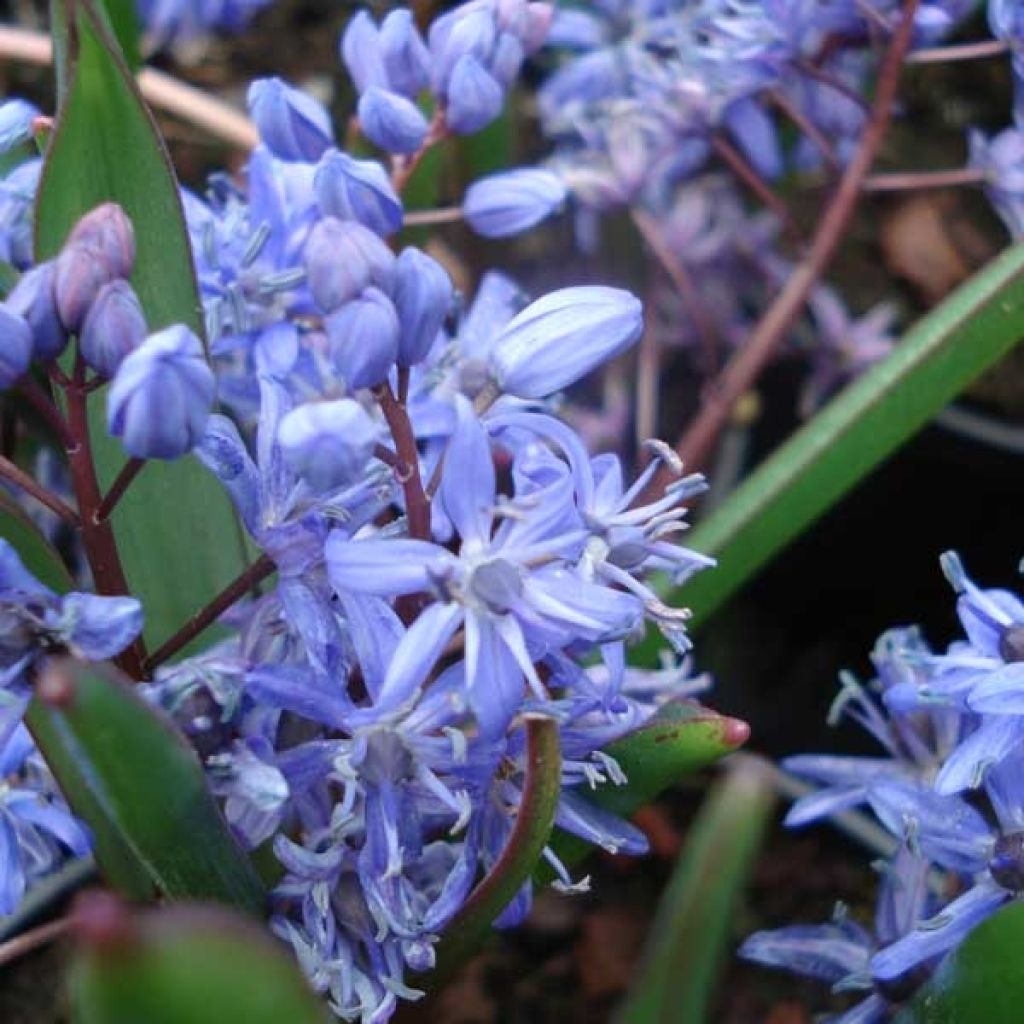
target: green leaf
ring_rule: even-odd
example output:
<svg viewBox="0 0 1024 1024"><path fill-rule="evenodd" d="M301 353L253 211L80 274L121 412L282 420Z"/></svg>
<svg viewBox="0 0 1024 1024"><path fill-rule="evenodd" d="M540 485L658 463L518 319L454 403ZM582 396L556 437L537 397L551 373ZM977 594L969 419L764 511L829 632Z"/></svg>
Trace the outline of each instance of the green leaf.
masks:
<svg viewBox="0 0 1024 1024"><path fill-rule="evenodd" d="M1024 335L1024 244L1008 250L941 303L910 330L891 355L842 392L747 479L688 539L687 544L718 559L718 566L697 576L669 598L694 608L694 626L705 620L780 550L916 432L978 376L1012 348ZM671 589L667 582L660 588L663 594ZM649 657L653 642L644 646Z"/></svg>
<svg viewBox="0 0 1024 1024"><path fill-rule="evenodd" d="M918 993L908 1008L895 1019L899 1024L1020 1024L1024 1002L1024 972L1021 965L1021 950L1024 946L1024 905L1013 902L975 928L943 962L934 976Z"/></svg>
<svg viewBox="0 0 1024 1024"><path fill-rule="evenodd" d="M281 1024L329 1024L327 1008L310 990L288 950L246 920L217 908L197 906L177 906L134 914L119 926L125 933L121 942L95 942L80 951L71 976L72 1002L78 1024Z"/></svg>
<svg viewBox="0 0 1024 1024"><path fill-rule="evenodd" d="M102 5L125 62L132 71L137 71L142 63L140 48L140 33L139 20L135 0L102 0Z"/></svg>
<svg viewBox="0 0 1024 1024"><path fill-rule="evenodd" d="M97 863L110 882L131 898L144 898L154 887L170 898L210 900L232 905L258 916L264 912L265 894L253 867L235 843L206 784L197 756L172 725L138 696L131 686L108 667L66 661L51 664L40 686L50 680L68 693L68 700L46 704L34 698L26 722L73 810L94 829Z"/></svg>
<svg viewBox="0 0 1024 1024"><path fill-rule="evenodd" d="M550 837L561 788L561 758L558 728L555 721L535 719L527 722L527 766L523 794L512 832L499 859L488 874L477 886L445 930L445 935L437 950L437 966L430 976L430 987L438 986L480 949L490 933L493 922L530 878Z"/></svg>
<svg viewBox="0 0 1024 1024"><path fill-rule="evenodd" d="M15 286L20 276L16 268L9 263L5 261L0 260L0 299L5 298Z"/></svg>
<svg viewBox="0 0 1024 1024"><path fill-rule="evenodd" d="M662 1024L671 1020L697 1024L708 1019L709 1003L720 968L727 954L735 907L752 867L775 798L770 774L758 760L740 755L729 766L726 777L713 788L691 829L688 841L661 901L634 984L614 1019L621 1024Z"/></svg>
<svg viewBox="0 0 1024 1024"><path fill-rule="evenodd" d="M153 122L93 0L77 0L74 4L59 3L57 13L72 11L67 36L67 87L46 159L36 207L36 251L41 260L56 255L77 218L104 201L118 201L135 224L137 259L133 282L153 331L179 321L202 333L201 311L177 184ZM147 642L161 643L246 568L237 518L223 490L195 459L190 457L171 463L153 463L144 469L115 510L112 523L129 586L145 607ZM106 435L104 392L90 399L90 420L93 448L101 485L108 488L126 460L120 443Z"/></svg>
<svg viewBox="0 0 1024 1024"><path fill-rule="evenodd" d="M683 778L713 763L734 751L745 742L750 732L746 724L692 703L676 702L665 706L642 728L606 748L605 753L615 758L629 781L625 786L607 782L584 794L587 799L604 809L627 818ZM582 861L594 848L582 840L557 829L550 845L562 861L570 867ZM538 883L550 882L554 876L548 865L542 864L537 873Z"/></svg>
<svg viewBox="0 0 1024 1024"><path fill-rule="evenodd" d="M63 592L72 589L73 581L61 557L33 522L8 494L0 489L0 535L14 547L25 566L39 581L56 592Z"/></svg>

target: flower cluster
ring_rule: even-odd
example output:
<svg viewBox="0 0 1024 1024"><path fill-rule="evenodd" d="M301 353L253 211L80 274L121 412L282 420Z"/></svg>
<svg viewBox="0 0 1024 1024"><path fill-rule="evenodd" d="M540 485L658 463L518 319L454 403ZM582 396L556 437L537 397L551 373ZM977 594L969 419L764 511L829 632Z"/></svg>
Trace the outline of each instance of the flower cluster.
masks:
<svg viewBox="0 0 1024 1024"><path fill-rule="evenodd" d="M820 787L793 805L786 822L795 828L861 805L869 809L896 841L898 851L882 869L882 883L873 935L841 913L835 922L821 926L798 925L751 935L740 952L753 960L831 982L837 991L862 991L865 999L836 1020L866 1022L887 1020L889 1008L910 996L943 959L978 923L1024 891L1024 764L1021 747L1024 695L1024 601L1004 590L980 590L967 576L957 556L943 555L943 569L959 596L957 610L964 634L943 653L934 652L915 628L895 629L883 635L872 654L878 676L871 693L847 676L834 710L864 727L882 747L881 757L803 756L789 758L782 767Z"/></svg>
<svg viewBox="0 0 1024 1024"><path fill-rule="evenodd" d="M272 0L136 0L136 10L141 24L155 46L192 40L216 32L236 33L246 28L254 15Z"/></svg>

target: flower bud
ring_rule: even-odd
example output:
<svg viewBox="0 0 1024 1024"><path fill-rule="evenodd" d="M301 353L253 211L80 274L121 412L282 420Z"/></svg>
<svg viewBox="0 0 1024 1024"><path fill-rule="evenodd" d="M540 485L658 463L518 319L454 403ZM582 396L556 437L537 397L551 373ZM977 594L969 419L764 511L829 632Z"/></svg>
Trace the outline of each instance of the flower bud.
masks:
<svg viewBox="0 0 1024 1024"><path fill-rule="evenodd" d="M120 437L127 453L138 458L174 459L190 451L201 439L213 404L216 390L215 378L206 361L201 342L187 327L178 324L151 335L122 361L107 395L108 430L114 436Z"/></svg>
<svg viewBox="0 0 1024 1024"><path fill-rule="evenodd" d="M493 121L500 113L504 103L504 92L500 85L474 56L467 54L456 63L451 76L447 92L446 121L451 130L459 134L471 134L480 130Z"/></svg>
<svg viewBox="0 0 1024 1024"><path fill-rule="evenodd" d="M483 66L494 49L497 38L497 27L493 11L484 6L464 5L435 20L429 30L429 47L432 58L432 81L435 92L444 93L449 91L451 78L458 63L464 56L472 56Z"/></svg>
<svg viewBox="0 0 1024 1024"><path fill-rule="evenodd" d="M378 431L370 415L355 400L344 399L330 402L312 402L297 407L283 417L278 430L278 442L285 460L294 471L304 477L314 490L321 493L356 482L373 453Z"/></svg>
<svg viewBox="0 0 1024 1024"><path fill-rule="evenodd" d="M643 327L642 306L638 299L627 291L601 286L582 286L557 290L532 303L510 321L495 339L490 358L491 373L502 391L523 398L546 397L568 386L598 366L620 354L637 341Z"/></svg>
<svg viewBox="0 0 1024 1024"><path fill-rule="evenodd" d="M417 106L404 96L372 85L360 98L357 108L357 113L363 134L374 144L390 153L409 154L416 152L423 144L429 129L428 122Z"/></svg>
<svg viewBox="0 0 1024 1024"><path fill-rule="evenodd" d="M45 362L57 358L66 346L68 337L57 311L54 292L55 266L54 261L48 261L29 270L20 278L5 302L8 309L24 317L32 332L34 357Z"/></svg>
<svg viewBox="0 0 1024 1024"><path fill-rule="evenodd" d="M382 23L379 34L381 50L388 81L392 89L412 99L429 84L430 55L416 27L412 12L406 9L398 9L389 13Z"/></svg>
<svg viewBox="0 0 1024 1024"><path fill-rule="evenodd" d="M350 19L341 40L341 53L342 59L358 91L362 93L372 86L386 89L390 87L387 72L385 68L380 33L371 16L367 11L360 11Z"/></svg>
<svg viewBox="0 0 1024 1024"><path fill-rule="evenodd" d="M39 109L24 99L15 98L0 102L0 153L6 152L31 138L33 121L39 116Z"/></svg>
<svg viewBox="0 0 1024 1024"><path fill-rule="evenodd" d="M567 193L566 185L557 175L545 170L527 168L491 175L471 185L464 198L463 208L466 220L477 233L489 238L505 237L517 234L531 228L554 212L564 203Z"/></svg>
<svg viewBox="0 0 1024 1024"><path fill-rule="evenodd" d="M32 357L32 331L23 317L0 303L0 390L12 387L27 371Z"/></svg>
<svg viewBox="0 0 1024 1024"><path fill-rule="evenodd" d="M423 360L432 346L453 302L453 287L448 274L438 262L419 249L408 247L402 251L396 263L394 301L400 326L398 364L407 367Z"/></svg>
<svg viewBox="0 0 1024 1024"><path fill-rule="evenodd" d="M317 223L310 233L304 252L304 262L309 290L314 300L322 311L331 312L354 298L371 283L389 290L394 270L395 257L385 243L374 233L359 223L327 217Z"/></svg>
<svg viewBox="0 0 1024 1024"><path fill-rule="evenodd" d="M351 390L377 386L385 380L398 355L399 321L393 304L380 289L370 287L361 295L324 319L331 359L336 369Z"/></svg>
<svg viewBox="0 0 1024 1024"><path fill-rule="evenodd" d="M114 280L100 290L85 319L79 337L80 348L86 363L104 377L112 380L124 358L141 345L147 335L147 324L139 301L131 285L125 280Z"/></svg>
<svg viewBox="0 0 1024 1024"><path fill-rule="evenodd" d="M256 124L261 139L276 157L289 161L316 161L333 142L333 133L327 113L319 103L307 94L289 85L279 78L274 77L254 80L248 90L247 101L250 114Z"/></svg>
<svg viewBox="0 0 1024 1024"><path fill-rule="evenodd" d="M121 207L117 203L107 202L95 208L80 219L69 234L66 246L84 245L96 251L108 267L112 277L129 278L134 267L136 251L134 231L132 223Z"/></svg>
<svg viewBox="0 0 1024 1024"><path fill-rule="evenodd" d="M513 86L521 70L524 58L524 52L520 40L515 36L507 32L502 32L498 36L494 50L486 64L486 69L493 78L506 90Z"/></svg>
<svg viewBox="0 0 1024 1024"><path fill-rule="evenodd" d="M54 283L54 297L59 316L65 328L72 333L79 331L100 289L105 285L119 277L111 268L97 248L87 244L69 244L62 249L55 262Z"/></svg>
<svg viewBox="0 0 1024 1024"><path fill-rule="evenodd" d="M370 160L357 160L338 150L332 148L323 155L315 172L314 185L317 202L323 214L343 220L355 220L382 236L387 236L401 229L403 219L403 208L386 172L378 162Z"/></svg>

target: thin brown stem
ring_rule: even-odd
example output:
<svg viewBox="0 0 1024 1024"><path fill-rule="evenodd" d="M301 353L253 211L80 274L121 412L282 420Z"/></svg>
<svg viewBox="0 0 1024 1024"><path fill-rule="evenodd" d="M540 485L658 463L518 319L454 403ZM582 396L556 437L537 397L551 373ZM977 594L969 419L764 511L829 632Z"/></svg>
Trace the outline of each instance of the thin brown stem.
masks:
<svg viewBox="0 0 1024 1024"><path fill-rule="evenodd" d="M27 375L18 382L17 387L21 394L44 421L64 448L68 448L75 443L72 436L67 422L42 387L31 377Z"/></svg>
<svg viewBox="0 0 1024 1024"><path fill-rule="evenodd" d="M987 178L981 169L966 167L934 171L885 173L871 175L865 178L862 188L864 192L874 193L908 191L982 185Z"/></svg>
<svg viewBox="0 0 1024 1024"><path fill-rule="evenodd" d="M796 239L800 240L800 231L784 200L776 193L770 187L736 147L721 135L717 135L712 138L712 147L714 151L755 197L776 214L782 222L788 233Z"/></svg>
<svg viewBox="0 0 1024 1024"><path fill-rule="evenodd" d="M67 449L71 480L79 509L80 521L80 534L98 594L110 596L122 596L130 594L110 521L97 519L97 513L103 504L91 447L84 360L78 353L73 378L65 391L72 444ZM134 679L142 679L145 648L140 637L115 660Z"/></svg>
<svg viewBox="0 0 1024 1024"><path fill-rule="evenodd" d="M114 482L94 514L98 522L108 519L127 490L138 474L146 464L146 460L132 457L128 460L122 468Z"/></svg>
<svg viewBox="0 0 1024 1024"><path fill-rule="evenodd" d="M405 228L428 226L458 222L464 218L464 212L462 207L446 207L433 210L423 210L409 211L404 215L403 224Z"/></svg>
<svg viewBox="0 0 1024 1024"><path fill-rule="evenodd" d="M70 918L64 917L36 927L0 944L0 965L8 964L31 952L52 942L66 933L70 926Z"/></svg>
<svg viewBox="0 0 1024 1024"><path fill-rule="evenodd" d="M892 36L879 71L873 106L856 151L840 181L833 200L826 208L804 259L795 266L787 281L746 342L708 389L699 412L676 448L690 471L697 470L706 464L721 431L728 422L736 401L749 389L763 368L782 342L838 248L855 211L862 188L889 126L903 61L912 37L913 21L919 0L905 0L900 24ZM663 478L652 485L655 490L665 483Z"/></svg>
<svg viewBox="0 0 1024 1024"><path fill-rule="evenodd" d="M5 456L0 455L0 476L5 478L30 495L65 521L74 526L79 526L78 513L57 495L41 485L30 475Z"/></svg>
<svg viewBox="0 0 1024 1024"><path fill-rule="evenodd" d="M401 193L407 185L412 176L425 156L447 133L445 117L443 110L438 108L435 112L429 127L428 132L419 150L408 156L394 158L392 166L391 181L393 187L396 192Z"/></svg>
<svg viewBox="0 0 1024 1024"><path fill-rule="evenodd" d="M633 207L631 215L634 225L658 260L666 274L678 291L686 311L690 317L704 353L707 372L712 374L717 366L720 343L719 333L712 316L695 284L688 268L667 243L656 219L644 210Z"/></svg>
<svg viewBox="0 0 1024 1024"><path fill-rule="evenodd" d="M400 471L404 469L404 465L395 452L384 445L379 443L374 446L373 454L375 458L384 463L393 469Z"/></svg>
<svg viewBox="0 0 1024 1024"><path fill-rule="evenodd" d="M792 62L798 70L836 92L867 112L871 109L864 99L854 88L810 61L803 59Z"/></svg>
<svg viewBox="0 0 1024 1024"><path fill-rule="evenodd" d="M409 535L415 539L429 540L431 535L430 524L430 501L425 492L420 474L419 455L415 437L405 404L397 399L390 385L386 383L375 393L392 436L398 457L409 471L401 483L405 498Z"/></svg>
<svg viewBox="0 0 1024 1024"><path fill-rule="evenodd" d="M768 97L775 105L799 130L804 135L812 141L831 170L838 172L841 166L839 158L831 142L810 118L805 115L785 94L778 90L773 90L768 93Z"/></svg>
<svg viewBox="0 0 1024 1024"><path fill-rule="evenodd" d="M177 653L218 619L221 615L249 593L255 586L268 577L277 569L274 563L267 555L262 555L217 596L193 616L145 661L144 669L147 675Z"/></svg>
<svg viewBox="0 0 1024 1024"><path fill-rule="evenodd" d="M985 40L977 42L925 48L909 53L905 59L905 64L927 64L966 61L1003 57L1012 50L1011 44L1003 40Z"/></svg>

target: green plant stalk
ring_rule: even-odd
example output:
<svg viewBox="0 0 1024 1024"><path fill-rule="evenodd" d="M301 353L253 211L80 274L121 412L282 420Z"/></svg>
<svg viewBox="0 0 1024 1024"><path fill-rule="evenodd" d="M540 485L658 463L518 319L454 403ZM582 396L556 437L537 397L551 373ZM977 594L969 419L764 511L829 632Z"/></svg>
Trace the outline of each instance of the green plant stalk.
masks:
<svg viewBox="0 0 1024 1024"><path fill-rule="evenodd" d="M664 577L657 588L670 602L683 602L694 609L693 626L702 624L773 557L928 422L939 411L1024 337L1024 244L1009 249L953 293L914 326L895 348L892 354L843 391L754 472L687 540L688 545L718 559L718 566L701 574L678 590ZM645 657L657 649L654 640L642 645Z"/></svg>
<svg viewBox="0 0 1024 1024"><path fill-rule="evenodd" d="M734 908L743 890L760 844L775 798L771 775L757 759L737 755L728 765L725 777L710 791L659 906L639 971L627 998L614 1017L617 1024L698 1024L705 1021L718 972L727 954Z"/></svg>

